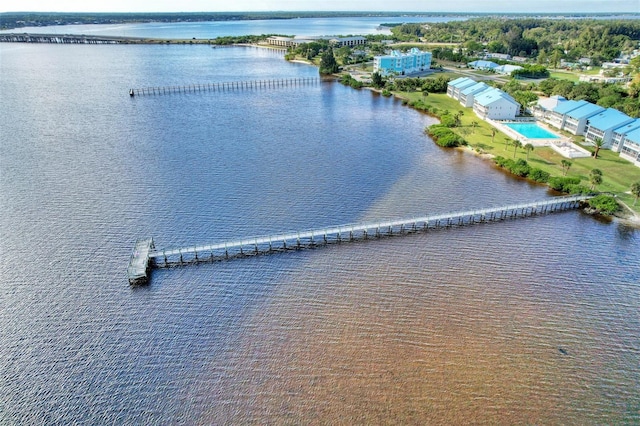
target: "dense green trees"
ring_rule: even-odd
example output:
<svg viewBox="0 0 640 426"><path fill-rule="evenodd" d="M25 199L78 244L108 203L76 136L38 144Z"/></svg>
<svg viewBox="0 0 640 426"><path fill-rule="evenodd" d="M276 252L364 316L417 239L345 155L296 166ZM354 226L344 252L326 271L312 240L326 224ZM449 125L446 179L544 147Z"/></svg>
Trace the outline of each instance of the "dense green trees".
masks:
<svg viewBox="0 0 640 426"><path fill-rule="evenodd" d="M552 177L548 179L548 184L550 188L556 191L572 194L590 194L591 190L587 187L580 184L580 177Z"/></svg>
<svg viewBox="0 0 640 426"><path fill-rule="evenodd" d="M468 144L463 138L456 134L449 128L442 124L436 124L438 125L433 125L426 128L425 131L434 141L437 145L444 147L455 147Z"/></svg>
<svg viewBox="0 0 640 426"><path fill-rule="evenodd" d="M628 90L622 86L614 84L584 82L574 83L570 81L560 79L550 78L539 83L538 89L547 96L555 95L559 95L572 100L585 100L589 102L595 103L606 108L614 108L633 117L640 117L640 77L636 91L633 81Z"/></svg>
<svg viewBox="0 0 640 426"><path fill-rule="evenodd" d="M220 45L245 44L252 43L257 43L265 40L269 37L279 35L277 34L263 34L261 35L252 35L230 36L224 36L215 38L211 40L211 44Z"/></svg>
<svg viewBox="0 0 640 426"><path fill-rule="evenodd" d="M338 72L339 68L333 53L333 48L328 48L322 53L320 62L319 73L322 75L328 75L333 74Z"/></svg>
<svg viewBox="0 0 640 426"><path fill-rule="evenodd" d="M615 198L609 195L601 194L588 200L589 206L597 213L605 215L610 215L621 209Z"/></svg>
<svg viewBox="0 0 640 426"><path fill-rule="evenodd" d="M542 78L549 78L550 74L546 67L542 65L534 65L524 64L522 69L514 70L511 75L516 78L535 78L533 79Z"/></svg>
<svg viewBox="0 0 640 426"><path fill-rule="evenodd" d="M375 73L372 73L372 86L379 89L385 86L385 82L381 74L377 72L373 72Z"/></svg>
<svg viewBox="0 0 640 426"><path fill-rule="evenodd" d="M348 74L343 74L340 78L340 82L345 85L347 85L353 88L358 89L362 88L364 85L361 81L357 80L350 75Z"/></svg>
<svg viewBox="0 0 640 426"><path fill-rule="evenodd" d="M428 27L417 24L410 24L394 27L391 32L397 37L406 40L415 40L422 39L429 42L452 42L463 43L469 53L478 51L478 45L485 43L489 52L504 53L521 56L537 57L543 52L541 64L548 60L557 65L561 59L574 60L587 56L594 59L596 63L615 58L621 51L635 49L634 40L640 39L640 23L636 20L554 19L521 18L513 19L498 19L488 17L459 21L453 21L441 23L430 23Z"/></svg>
<svg viewBox="0 0 640 426"><path fill-rule="evenodd" d="M500 156L496 156L494 159L494 163L498 166L506 170L515 175L522 177L526 177L540 183L546 183L550 178L549 173L537 168L531 167L526 160L520 159L516 160L510 159Z"/></svg>
<svg viewBox="0 0 640 426"><path fill-rule="evenodd" d="M423 80L422 90L431 93L446 93L448 85L450 79L443 75L441 75L435 78L427 78Z"/></svg>

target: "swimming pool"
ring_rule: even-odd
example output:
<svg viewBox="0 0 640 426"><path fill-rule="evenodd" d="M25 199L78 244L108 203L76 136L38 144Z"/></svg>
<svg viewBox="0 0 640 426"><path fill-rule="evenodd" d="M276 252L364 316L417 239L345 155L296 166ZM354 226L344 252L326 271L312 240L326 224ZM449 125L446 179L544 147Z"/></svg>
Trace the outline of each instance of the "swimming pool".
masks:
<svg viewBox="0 0 640 426"><path fill-rule="evenodd" d="M520 134L526 138L531 139L558 139L560 137L543 128L534 123L502 123L506 126L510 128Z"/></svg>

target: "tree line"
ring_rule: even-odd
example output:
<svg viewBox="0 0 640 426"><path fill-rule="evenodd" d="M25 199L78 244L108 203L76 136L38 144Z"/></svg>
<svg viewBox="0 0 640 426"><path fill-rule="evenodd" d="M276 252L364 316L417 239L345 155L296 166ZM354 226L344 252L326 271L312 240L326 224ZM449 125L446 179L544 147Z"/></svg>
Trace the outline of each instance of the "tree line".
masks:
<svg viewBox="0 0 640 426"><path fill-rule="evenodd" d="M418 24L406 24L391 28L392 33L399 39L407 41L418 40L441 43L445 42L461 44L466 50L468 55L476 54L486 49L490 52L501 53L532 58L537 58L539 54L549 58L556 54L560 59L577 60L582 57L589 57L596 63L612 60L623 51L633 50L636 46L636 41L640 39L640 21L631 19L625 20L571 19L548 19L526 18L511 19L503 18L477 18L464 21L453 21L440 23Z"/></svg>

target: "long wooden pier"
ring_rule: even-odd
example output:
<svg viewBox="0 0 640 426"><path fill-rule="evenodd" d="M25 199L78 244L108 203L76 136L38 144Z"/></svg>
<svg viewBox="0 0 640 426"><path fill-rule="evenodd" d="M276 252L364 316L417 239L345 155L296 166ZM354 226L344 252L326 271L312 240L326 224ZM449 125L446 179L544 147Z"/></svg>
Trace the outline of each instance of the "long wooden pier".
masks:
<svg viewBox="0 0 640 426"><path fill-rule="evenodd" d="M149 267L169 267L204 262L212 262L244 257L311 248L333 244L409 234L436 229L456 227L553 213L577 208L592 196L579 195L553 198L548 200L459 212L440 214L407 219L335 226L321 229L299 232L291 232L266 236L245 238L207 245L197 245L188 247L156 250L153 246L153 239L141 240L151 242L147 254ZM146 275L143 279L137 278L137 282L147 282ZM142 271L141 266L133 269L136 273ZM135 252L141 253L137 243ZM131 281L132 264L129 268ZM136 259L137 265L141 260Z"/></svg>
<svg viewBox="0 0 640 426"><path fill-rule="evenodd" d="M321 81L319 77L306 77L302 78L293 78L262 80L240 81L209 83L174 86L146 87L129 90L129 96L135 96L164 95L206 92L225 92L243 90L273 89L278 88L316 85Z"/></svg>

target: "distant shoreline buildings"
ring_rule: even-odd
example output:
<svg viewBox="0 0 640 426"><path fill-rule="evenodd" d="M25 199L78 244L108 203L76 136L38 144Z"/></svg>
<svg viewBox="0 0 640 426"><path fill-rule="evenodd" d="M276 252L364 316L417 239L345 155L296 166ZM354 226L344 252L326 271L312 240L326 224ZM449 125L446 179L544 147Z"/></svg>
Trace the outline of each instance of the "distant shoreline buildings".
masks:
<svg viewBox="0 0 640 426"><path fill-rule="evenodd" d="M302 44L316 42L319 40L327 40L327 37L293 37L271 36L267 38L267 43L270 45L284 47L297 47ZM336 37L328 38L330 44L337 47L345 47L343 46L354 47L364 45L367 41L365 37L359 36L355 36L351 37Z"/></svg>

